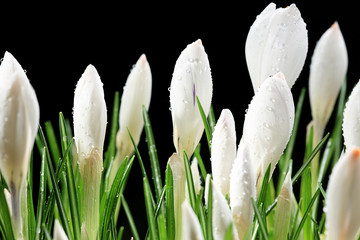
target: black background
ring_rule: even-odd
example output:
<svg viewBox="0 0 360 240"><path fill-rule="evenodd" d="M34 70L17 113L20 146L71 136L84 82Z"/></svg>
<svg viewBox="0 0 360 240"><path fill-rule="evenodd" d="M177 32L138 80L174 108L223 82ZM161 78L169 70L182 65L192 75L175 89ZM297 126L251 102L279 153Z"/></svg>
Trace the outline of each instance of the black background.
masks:
<svg viewBox="0 0 360 240"><path fill-rule="evenodd" d="M88 3L81 5L59 2L51 4L23 5L2 8L0 31L0 55L7 51L12 53L25 70L37 94L40 105L41 125L47 120L51 120L57 128L59 110L72 120L72 108L75 85L88 64L92 64L96 67L103 82L108 110L111 110L114 92L122 90L130 70L141 54L145 52L151 68L153 79L152 99L149 110L162 169L164 171L168 157L175 151L172 142L172 130L168 88L169 88L175 61L186 45L196 40L201 39L209 58L213 79L213 104L216 118L223 108L230 108L235 118L238 139L240 140L245 111L253 95L251 83L246 66L244 49L247 33L256 16L268 5L269 1L246 1L229 3L225 1L203 2L182 1L172 4L167 3L145 4L137 1L132 3ZM358 13L356 7L345 2L334 4L327 1L295 1L307 25L309 42L308 54L303 70L292 90L296 102L302 87L307 87L310 59L317 41L323 33L334 21L338 21L347 45L349 58L348 79L349 91L359 79L360 53L359 45L360 41ZM132 170L130 183L125 194L142 237L147 228L140 169L136 163ZM305 126L311 120L309 103L306 99L294 156L295 167L302 163L305 138ZM143 136L139 146L150 175L146 146ZM121 216L121 224L125 224L126 240L130 234L126 219ZM278 7L286 7L293 1L276 1ZM208 171L211 162L205 158Z"/></svg>

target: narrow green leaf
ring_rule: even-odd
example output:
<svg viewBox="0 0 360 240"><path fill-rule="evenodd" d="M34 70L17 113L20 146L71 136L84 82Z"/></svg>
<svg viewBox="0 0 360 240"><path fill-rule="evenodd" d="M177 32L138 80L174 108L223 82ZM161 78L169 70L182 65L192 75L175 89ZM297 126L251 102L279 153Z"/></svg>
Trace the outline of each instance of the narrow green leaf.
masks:
<svg viewBox="0 0 360 240"><path fill-rule="evenodd" d="M166 217L167 235L167 239L170 240L174 240L175 238L175 222L174 207L174 203L173 182L173 176L172 171L170 165L167 165L166 172L165 184L166 194Z"/></svg>
<svg viewBox="0 0 360 240"><path fill-rule="evenodd" d="M186 177L187 182L187 186L188 190L190 203L193 209L195 210L196 197L194 185L193 178L189 161L188 157L185 151L183 153L184 164Z"/></svg>
<svg viewBox="0 0 360 240"><path fill-rule="evenodd" d="M117 240L122 240L122 238L124 230L124 226L121 226L118 232L118 236Z"/></svg>
<svg viewBox="0 0 360 240"><path fill-rule="evenodd" d="M211 132L214 132L214 130L216 123L216 119L213 108L213 106L211 103L210 108L209 114L208 116L208 120L209 126L211 130Z"/></svg>
<svg viewBox="0 0 360 240"><path fill-rule="evenodd" d="M201 174L203 180L205 181L206 179L207 173L204 163L200 154L200 148L201 144L199 143L194 152L194 155L196 158L197 159Z"/></svg>
<svg viewBox="0 0 360 240"><path fill-rule="evenodd" d="M27 230L29 240L34 238L35 222L34 204L33 201L33 176L33 156L31 156L31 159L30 168L28 172L27 179L27 187L26 185L27 191L26 199L27 203Z"/></svg>
<svg viewBox="0 0 360 240"><path fill-rule="evenodd" d="M326 135L319 143L314 149L308 158L298 171L294 176L292 179L292 184L296 184L295 183L303 173L304 171L309 165L315 156L320 150L323 146L327 140L329 136L329 133L326 134Z"/></svg>
<svg viewBox="0 0 360 240"><path fill-rule="evenodd" d="M160 198L156 205L155 210L155 217L157 218L159 215L161 208L162 208L166 193L166 187L167 186L163 187L163 189L161 193Z"/></svg>
<svg viewBox="0 0 360 240"><path fill-rule="evenodd" d="M269 164L265 173L263 179L260 191L257 202L257 207L263 206L263 209L265 206L265 202L267 194L269 183L270 178L270 174L271 164Z"/></svg>
<svg viewBox="0 0 360 240"><path fill-rule="evenodd" d="M151 197L152 195L150 186L147 178L145 176L143 179L144 192L145 204L147 216L147 219L150 231L150 235L152 240L156 240L159 239L157 229L157 224L155 220L153 205Z"/></svg>
<svg viewBox="0 0 360 240"><path fill-rule="evenodd" d="M262 233L262 237L266 240L268 239L268 232L266 227L266 223L263 220L263 214L261 214L259 209L253 198L251 198L251 202L254 210L255 216L257 220L260 227L261 233Z"/></svg>
<svg viewBox="0 0 360 240"><path fill-rule="evenodd" d="M52 238L46 225L44 224L43 223L42 227L45 237L47 240L52 240Z"/></svg>
<svg viewBox="0 0 360 240"><path fill-rule="evenodd" d="M225 237L225 240L230 240L234 239L232 237L233 233L232 235L233 231L233 224L231 223L227 229Z"/></svg>
<svg viewBox="0 0 360 240"><path fill-rule="evenodd" d="M208 187L208 195L207 212L207 240L212 240L213 238L213 228L212 224L213 214L213 202L212 185L210 180L210 183Z"/></svg>
<svg viewBox="0 0 360 240"><path fill-rule="evenodd" d="M60 158L60 151L58 143L56 139L56 137L54 129L52 124L50 121L46 121L45 124L45 131L49 146L49 148L52 158L57 164Z"/></svg>
<svg viewBox="0 0 360 240"><path fill-rule="evenodd" d="M200 114L202 118L206 135L209 149L209 153L211 154L211 148L212 132L209 124L207 120L207 118L201 104L199 99L197 95L196 97L197 103L199 108Z"/></svg>
<svg viewBox="0 0 360 240"><path fill-rule="evenodd" d="M129 207L128 204L123 195L121 197L122 204L124 208L125 213L127 217L131 231L135 240L140 240L140 236L139 236L135 222L132 215Z"/></svg>
<svg viewBox="0 0 360 240"><path fill-rule="evenodd" d="M10 215L9 209L7 203L4 192L4 187L1 183L0 186L0 222L2 226L4 233L4 234L6 237L5 239L13 240L14 238L15 240L12 227L12 221Z"/></svg>
<svg viewBox="0 0 360 240"><path fill-rule="evenodd" d="M38 197L37 208L36 221L36 225L35 240L39 240L40 238L42 219L45 202L46 192L45 169L46 171L46 151L44 146L44 149L42 153L41 164L40 173L39 192Z"/></svg>
<svg viewBox="0 0 360 240"><path fill-rule="evenodd" d="M334 147L333 163L331 164L333 165L337 162L340 157L343 147L342 129L343 115L346 99L347 83L347 79L345 79L342 86L339 96L337 106L336 119L332 133L335 142Z"/></svg>
<svg viewBox="0 0 360 240"><path fill-rule="evenodd" d="M132 142L134 147L134 151L137 158L139 162L141 170L143 177L148 178L147 175L143 162L141 155L138 149L137 145L134 140L128 128L127 129L127 130L129 134L129 136Z"/></svg>
<svg viewBox="0 0 360 240"><path fill-rule="evenodd" d="M149 155L152 172L152 176L155 188L156 197L157 201L159 201L160 195L163 187L162 186L162 181L160 168L155 141L149 116L147 111L144 105L143 104L142 109L144 122L144 126L148 148Z"/></svg>

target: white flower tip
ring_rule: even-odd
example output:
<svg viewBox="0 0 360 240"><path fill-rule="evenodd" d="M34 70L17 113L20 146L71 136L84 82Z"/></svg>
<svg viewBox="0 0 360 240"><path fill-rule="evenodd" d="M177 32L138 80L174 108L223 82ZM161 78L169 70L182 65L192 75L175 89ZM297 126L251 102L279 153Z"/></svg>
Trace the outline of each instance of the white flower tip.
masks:
<svg viewBox="0 0 360 240"><path fill-rule="evenodd" d="M336 21L331 25L331 29L336 30L334 31L340 30L339 25L337 21Z"/></svg>
<svg viewBox="0 0 360 240"><path fill-rule="evenodd" d="M147 59L145 54L142 54L139 59L138 58L137 64L147 64L147 62L148 64Z"/></svg>
<svg viewBox="0 0 360 240"><path fill-rule="evenodd" d="M202 43L201 39L199 39L195 41L194 44L201 45L202 47Z"/></svg>
<svg viewBox="0 0 360 240"><path fill-rule="evenodd" d="M54 230L53 235L53 239L56 240L67 240L68 238L61 225L57 219L55 219Z"/></svg>
<svg viewBox="0 0 360 240"><path fill-rule="evenodd" d="M273 77L275 77L286 81L284 74L281 72L276 73Z"/></svg>

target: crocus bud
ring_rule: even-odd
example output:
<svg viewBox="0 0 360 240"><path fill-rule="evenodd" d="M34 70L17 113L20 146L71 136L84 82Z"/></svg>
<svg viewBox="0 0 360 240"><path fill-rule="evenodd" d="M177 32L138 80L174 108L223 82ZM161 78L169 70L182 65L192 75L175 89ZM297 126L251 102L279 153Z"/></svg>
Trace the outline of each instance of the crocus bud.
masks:
<svg viewBox="0 0 360 240"><path fill-rule="evenodd" d="M213 218L212 219L213 239L216 240L221 240L225 239L227 232L227 231L231 224L233 224L232 215L226 199L224 195L218 189L216 185L212 181L212 214ZM237 230L234 226L232 229L232 239L234 240L239 239L237 234Z"/></svg>
<svg viewBox="0 0 360 240"><path fill-rule="evenodd" d="M359 103L360 97L360 80L355 86L352 91L345 106L345 109L343 113L343 122L342 127L344 140L344 144L347 148L356 147L360 147L360 107Z"/></svg>
<svg viewBox="0 0 360 240"><path fill-rule="evenodd" d="M173 128L173 140L177 153L182 156L184 150L190 158L193 153L202 136L204 128L203 122L197 105L196 96L198 97L206 115L208 115L210 108L212 96L212 81L208 58L203 46L201 40L197 40L197 41L187 46L182 52L176 62L171 82L170 91L170 100Z"/></svg>
<svg viewBox="0 0 360 240"><path fill-rule="evenodd" d="M255 93L262 83L268 76L273 75L280 71L285 74L289 87L291 88L300 74L304 64L308 47L308 40L306 26L296 5L292 4L286 8L280 8L276 9L275 3L270 3L257 17L250 29L246 41L245 50L247 65Z"/></svg>
<svg viewBox="0 0 360 240"><path fill-rule="evenodd" d="M89 65L78 82L75 90L73 114L74 122L74 133L80 168L80 172L84 183L83 192L82 206L84 210L83 219L83 223L85 227L86 233L89 239L96 239L99 226L99 217L100 191L101 175L103 163L103 147L107 121L107 113L103 89L103 85L97 72L94 66Z"/></svg>
<svg viewBox="0 0 360 240"><path fill-rule="evenodd" d="M236 141L235 122L232 114L229 109L223 109L221 114L216 124L213 134L211 152L211 165L214 183L225 197L229 193L230 183L230 174L232 167L234 161L236 157Z"/></svg>
<svg viewBox="0 0 360 240"><path fill-rule="evenodd" d="M30 83L24 71L18 62L10 53L6 52L0 67L0 140L0 166L1 172L9 188L12 203L11 208L13 220L13 225L15 232L17 238L21 238L22 233L21 212L21 193L25 185L31 153L37 132L40 117L39 112L39 106L35 92Z"/></svg>
<svg viewBox="0 0 360 240"><path fill-rule="evenodd" d="M353 148L348 150L345 154L341 156L339 160L334 167L330 176L327 189L325 202L326 212L326 227L328 240L343 239L355 239L360 227L360 208L359 204L360 200L360 148Z"/></svg>
<svg viewBox="0 0 360 240"><path fill-rule="evenodd" d="M238 235L239 239L246 239L246 237L251 235L252 222L253 224L254 211L252 207L251 198L256 199L256 191L255 184L256 180L253 172L252 163L250 156L248 147L245 145L240 145L232 170L230 177L230 200L231 212L234 223L234 226L237 230Z"/></svg>
<svg viewBox="0 0 360 240"><path fill-rule="evenodd" d="M331 115L338 95L345 78L348 66L348 57L345 42L337 22L335 22L321 37L316 46L311 60L309 80L309 93L312 117L314 122L314 135L317 135L315 145L319 142L322 137L324 129Z"/></svg>
<svg viewBox="0 0 360 240"><path fill-rule="evenodd" d="M53 240L68 240L68 238L60 223L57 219L55 219L53 235Z"/></svg>
<svg viewBox="0 0 360 240"><path fill-rule="evenodd" d="M182 234L183 238L181 239L198 240L202 240L204 239L200 223L195 213L190 205L187 201L184 201L182 205L182 213L183 217L182 222Z"/></svg>
<svg viewBox="0 0 360 240"><path fill-rule="evenodd" d="M109 189L124 158L131 155L134 151L134 147L129 135L129 131L136 145L139 143L144 124L142 113L142 106L144 105L147 110L151 101L152 80L151 69L144 53L142 54L134 66L129 75L126 82L121 99L121 104L119 114L119 129L117 133L116 141L117 151L116 156L111 166L110 172L108 189Z"/></svg>
<svg viewBox="0 0 360 240"><path fill-rule="evenodd" d="M179 157L179 155L174 153L168 160L168 164L171 168L173 176L173 184L174 204L175 226L175 239L178 240L183 239L181 235L182 233L182 212L181 207L185 199L185 194L186 178L183 158Z"/></svg>
<svg viewBox="0 0 360 240"><path fill-rule="evenodd" d="M281 189L279 195L277 199L277 204L275 214L275 222L274 226L275 228L274 235L274 239L285 239L287 238L290 226L291 211L291 207L293 191L292 190L291 171L289 171L286 176Z"/></svg>
<svg viewBox="0 0 360 240"><path fill-rule="evenodd" d="M267 78L261 86L258 92L253 98L250 104L245 118L243 130L242 142L248 146L249 156L253 163L255 176L257 180L256 184L258 191L261 185L263 177L268 166L271 164L270 176L271 176L279 159L283 152L288 142L291 135L294 121L294 104L292 94L283 74L279 73L271 77Z"/></svg>

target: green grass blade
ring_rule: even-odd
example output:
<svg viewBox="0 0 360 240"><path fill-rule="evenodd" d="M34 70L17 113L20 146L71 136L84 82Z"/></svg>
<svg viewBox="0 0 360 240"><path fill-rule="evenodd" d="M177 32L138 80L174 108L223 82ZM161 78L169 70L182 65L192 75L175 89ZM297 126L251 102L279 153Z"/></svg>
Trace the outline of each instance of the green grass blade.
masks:
<svg viewBox="0 0 360 240"><path fill-rule="evenodd" d="M262 235L263 239L267 240L268 238L268 233L267 229L266 224L263 220L263 214L261 214L259 209L253 198L251 198L252 208L253 206L255 216L259 225Z"/></svg>
<svg viewBox="0 0 360 240"><path fill-rule="evenodd" d="M207 240L212 240L213 238L213 227L212 223L213 215L213 202L212 185L212 180L210 180L210 184L208 186L208 195L207 212L207 223L206 221L207 227Z"/></svg>
<svg viewBox="0 0 360 240"><path fill-rule="evenodd" d="M121 226L118 232L118 236L117 240L122 240L122 238L124 230L124 226Z"/></svg>
<svg viewBox="0 0 360 240"><path fill-rule="evenodd" d="M304 225L306 220L307 220L307 217L311 217L309 213L311 212L311 209L314 203L316 198L317 198L320 193L320 188L318 188L315 193L306 209L306 211L304 213L303 218L302 218L300 223L294 235L291 239L296 240L297 240Z"/></svg>
<svg viewBox="0 0 360 240"><path fill-rule="evenodd" d="M233 236L232 232L233 234L233 224L231 223L227 229L225 237L225 240L231 240L233 239L232 234Z"/></svg>
<svg viewBox="0 0 360 240"><path fill-rule="evenodd" d="M167 239L170 240L174 240L175 238L175 222L174 207L174 203L173 182L173 176L172 171L170 165L167 165L166 172L165 176L166 176L165 180L166 198L166 219L167 235Z"/></svg>
<svg viewBox="0 0 360 240"><path fill-rule="evenodd" d="M148 148L152 172L152 176L155 188L156 197L157 201L159 201L162 189L163 188L160 168L155 141L149 116L147 111L144 105L143 104L142 109L144 122L144 126L146 137Z"/></svg>
<svg viewBox="0 0 360 240"><path fill-rule="evenodd" d="M119 112L120 100L120 96L118 91L116 91L114 97L112 113L110 131L109 142L107 150L105 154L103 168L104 166L104 172L107 172L107 170L109 166L111 161L115 158L116 150L116 135L118 130L119 124Z"/></svg>
<svg viewBox="0 0 360 240"><path fill-rule="evenodd" d="M58 143L56 139L56 137L54 129L52 124L50 121L46 121L45 124L45 131L49 146L49 148L52 158L57 164L60 158L60 151Z"/></svg>
<svg viewBox="0 0 360 240"><path fill-rule="evenodd" d="M337 105L336 120L333 131L334 141L335 141L334 148L333 162L332 166L333 165L337 162L340 157L342 150L343 145L342 132L343 113L344 109L346 100L347 83L347 79L346 78L343 83Z"/></svg>
<svg viewBox="0 0 360 240"><path fill-rule="evenodd" d="M34 211L33 194L33 156L31 156L31 159L30 168L28 172L27 179L27 184L26 188L27 194L26 192L27 210L27 230L29 240L34 238L35 231L34 233L35 227L35 215Z"/></svg>
<svg viewBox="0 0 360 240"><path fill-rule="evenodd" d="M151 240L155 240L159 239L157 229L157 224L155 220L154 211L153 206L151 189L147 178L145 176L143 179L144 194L146 211L147 215L147 221L149 226L150 232Z"/></svg>
<svg viewBox="0 0 360 240"><path fill-rule="evenodd" d="M46 192L46 182L45 177L46 177L45 173L46 167L46 150L44 146L44 149L42 153L41 164L40 173L39 190L37 206L36 223L36 225L35 240L39 240L40 238L42 219L45 202Z"/></svg>
<svg viewBox="0 0 360 240"><path fill-rule="evenodd" d="M52 240L52 238L48 229L46 225L44 224L43 223L42 227L45 237L47 240Z"/></svg>
<svg viewBox="0 0 360 240"><path fill-rule="evenodd" d="M160 198L157 204L156 203L155 212L155 217L157 218L159 215L161 208L162 208L166 193L166 189L164 186L163 189L161 193Z"/></svg>
<svg viewBox="0 0 360 240"><path fill-rule="evenodd" d="M103 214L103 215L100 222L101 222L100 233L100 239L108 239L107 235L110 222L111 218L115 211L117 202L118 202L119 194L121 194L121 191L124 184L127 180L129 176L132 165L134 161L134 157L132 157L129 161L126 157L120 166L113 183L111 187L110 192L106 200L106 204L104 205L104 209L102 210Z"/></svg>
<svg viewBox="0 0 360 240"><path fill-rule="evenodd" d="M294 185L296 182L298 180L309 165L315 156L321 149L327 140L329 136L329 133L326 134L326 135L319 143L314 149L310 155L305 162L294 176L292 179L292 184Z"/></svg>
<svg viewBox="0 0 360 240"><path fill-rule="evenodd" d="M66 163L66 178L68 194L69 200L70 210L75 238L76 239L80 239L81 235L80 219L79 200L76 189L73 172L72 165L69 155L70 150L72 146L72 140L69 144L67 135L66 124L63 114L60 111L59 118L60 134L63 158Z"/></svg>
<svg viewBox="0 0 360 240"><path fill-rule="evenodd" d="M200 102L199 98L196 96L197 103L199 108L200 114L202 118L206 135L209 149L209 153L211 154L211 148L212 132L209 124L207 120L207 118Z"/></svg>
<svg viewBox="0 0 360 240"><path fill-rule="evenodd" d="M129 207L127 202L124 197L125 196L121 196L122 205L123 205L125 213L127 217L133 237L136 240L140 240L140 236L139 236L137 228Z"/></svg>
<svg viewBox="0 0 360 240"><path fill-rule="evenodd" d="M210 108L209 114L208 116L208 120L209 126L211 130L211 132L214 132L214 130L216 123L216 119L213 108L213 106L211 103Z"/></svg>
<svg viewBox="0 0 360 240"><path fill-rule="evenodd" d="M129 136L132 142L134 147L134 151L137 158L139 162L141 170L143 177L144 178L148 178L147 176L146 169L145 169L141 155L138 149L137 145L134 140L129 130L130 129L127 129Z"/></svg>
<svg viewBox="0 0 360 240"><path fill-rule="evenodd" d="M265 202L269 185L270 175L271 164L269 164L265 173L263 179L260 191L257 202L257 207L263 206L264 209L265 205Z"/></svg>
<svg viewBox="0 0 360 240"><path fill-rule="evenodd" d="M0 184L0 222L2 226L4 233L4 234L6 237L5 239L13 240L14 238L14 236L11 221L12 223L9 210L5 196L4 192L4 188L3 184Z"/></svg>
<svg viewBox="0 0 360 240"><path fill-rule="evenodd" d="M188 190L190 203L193 209L195 210L196 202L196 197L194 185L193 178L189 161L188 157L185 151L183 153L184 164L186 177L187 182L187 186Z"/></svg>
<svg viewBox="0 0 360 240"><path fill-rule="evenodd" d="M206 179L207 173L205 166L205 165L200 154L200 148L201 144L199 143L194 152L194 155L196 158L197 159L201 174L203 181L207 180Z"/></svg>

